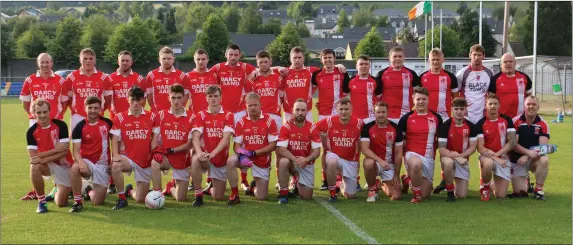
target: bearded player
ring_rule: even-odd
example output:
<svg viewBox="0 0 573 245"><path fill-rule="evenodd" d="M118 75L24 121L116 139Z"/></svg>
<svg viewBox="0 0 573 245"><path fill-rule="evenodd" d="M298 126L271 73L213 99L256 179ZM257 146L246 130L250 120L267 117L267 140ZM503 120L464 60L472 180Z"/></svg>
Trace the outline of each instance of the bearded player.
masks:
<svg viewBox="0 0 573 245"><path fill-rule="evenodd" d="M192 115L186 111L184 103L185 90L183 86L179 84L175 84L170 87L169 99L171 104L171 109L159 111L159 134L160 142L157 143L158 147L152 151L151 172L151 178L153 182L153 191L162 191L162 171L172 169L172 178L177 182L174 188L167 187L167 193L173 195L177 201L185 201L187 196L187 189L190 173L190 156L189 151L191 148L191 141Z"/></svg>
<svg viewBox="0 0 573 245"><path fill-rule="evenodd" d="M353 198L357 190L357 178L359 165L358 161L360 156L359 146L358 143L362 126L362 121L352 116L352 106L349 98L346 97L339 100L336 105L337 115L328 117L321 120L317 123L317 130L326 137L327 141L326 157L328 189L330 194L329 201L334 203L337 199L337 191L340 190L347 199ZM338 180L339 173L341 177Z"/></svg>
<svg viewBox="0 0 573 245"><path fill-rule="evenodd" d="M363 163L366 180L368 184L368 195L367 202L375 202L378 198L378 192L381 188L385 194L394 201L401 197L399 173L399 169L401 168L403 147L402 133L398 130L398 126L394 123L388 120L388 103L379 100L374 107L375 121L369 123L363 126L361 134L361 148L362 152L365 156ZM380 180L376 179L376 176L380 176Z"/></svg>
<svg viewBox="0 0 573 245"><path fill-rule="evenodd" d="M119 199L113 209L118 210L128 206L127 197L131 196L139 203L143 203L148 192L151 179L152 170L149 157L152 149L155 149L160 131L159 124L159 118L155 113L144 110L143 105L145 97L145 91L141 88L134 86L129 90L128 95L130 106L128 110L117 115L113 122L113 127L110 132L112 135L112 175L117 186ZM134 178L137 188L134 192L132 185L123 186L124 181L123 172L129 173L134 172Z"/></svg>
<svg viewBox="0 0 573 245"><path fill-rule="evenodd" d="M230 157L227 161L227 173L232 192L228 203L232 205L240 203L237 186L237 168L251 168L252 174L255 180L251 184L249 188L246 192L247 195L254 195L259 200L263 200L267 199L269 181L271 166L271 154L275 149L278 137L278 133L277 126L274 119L261 111L260 96L253 92L246 95L246 103L248 115L243 117L236 125L234 141L234 150L236 154Z"/></svg>
<svg viewBox="0 0 573 245"><path fill-rule="evenodd" d="M312 198L314 183L314 162L320 155L320 149L321 145L320 136L314 124L306 120L307 110L308 107L304 99L300 98L294 104L292 114L295 116L281 127L280 132L277 151L282 157L279 161L278 168L278 173L280 187L279 192L279 203L284 204L288 203L288 187L289 175L298 175L297 181L294 184L299 196L304 200L309 200Z"/></svg>
<svg viewBox="0 0 573 245"><path fill-rule="evenodd" d="M85 104L87 115L86 119L80 121L72 131L73 154L76 163L72 165L70 172L71 183L74 199L74 203L69 212L81 212L83 209L82 194L82 178L91 178L93 185L93 192L91 186L86 187L84 198L91 201L92 205L102 205L105 200L109 177L108 170L110 158L109 143L110 136L109 132L112 127L112 120L100 116L102 102L99 98L91 96L85 100Z"/></svg>
<svg viewBox="0 0 573 245"><path fill-rule="evenodd" d="M423 87L416 87L414 90L413 101L415 108L400 119L398 126L404 137L405 147L404 164L409 176L402 179L404 187L409 185L414 193L411 203L419 203L424 199L428 198L431 193L435 164L434 160L436 148L438 130L442 122L441 117L435 112L428 110L428 101L429 93L427 89Z"/></svg>
<svg viewBox="0 0 573 245"><path fill-rule="evenodd" d="M225 199L224 195L226 188L227 175L226 164L228 157L230 139L234 132L234 115L230 112L225 112L220 104L222 92L220 86L212 85L207 88L205 93L208 104L208 108L197 113L194 120L192 132L193 136L193 147L195 153L192 158L192 172L195 189L195 200L192 205L199 208L203 203L203 194L211 195L216 200L220 201ZM203 171L208 171L208 178L212 180L204 191L201 186Z"/></svg>
<svg viewBox="0 0 573 245"><path fill-rule="evenodd" d="M48 212L44 190L44 178L41 176L54 176L54 182L57 186L57 191L55 195L55 202L58 207L63 207L68 205L68 194L71 190L69 171L70 166L74 163L69 147L69 139L67 125L61 120L50 118L50 103L46 100L40 98L34 101L31 109L37 121L33 126L29 128L26 135L27 141L27 147L30 158L30 177L39 203L36 212L41 213Z"/></svg>
<svg viewBox="0 0 573 245"><path fill-rule="evenodd" d="M464 97L459 97L452 100L451 107L452 117L446 120L440 127L438 131L438 146L445 190L447 190L447 202L455 202L456 198L466 198L468 191L468 182L470 178L469 157L475 152L477 143L477 133L476 126L468 120L464 118L467 108L467 103Z"/></svg>
<svg viewBox="0 0 573 245"><path fill-rule="evenodd" d="M199 49L195 51L194 56L195 68L191 72L187 73L190 89L190 95L191 99L189 105L189 111L194 114L195 114L208 108L208 102L205 98L205 93L207 88L213 85L219 85L219 80L214 70L209 70L207 67L209 60L208 52L203 49Z"/></svg>

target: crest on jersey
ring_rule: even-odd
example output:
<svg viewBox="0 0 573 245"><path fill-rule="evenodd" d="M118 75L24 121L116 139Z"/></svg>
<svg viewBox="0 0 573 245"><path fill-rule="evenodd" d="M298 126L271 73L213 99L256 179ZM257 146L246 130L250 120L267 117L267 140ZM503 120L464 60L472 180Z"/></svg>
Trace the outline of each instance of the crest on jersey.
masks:
<svg viewBox="0 0 573 245"><path fill-rule="evenodd" d="M402 73L402 79L404 80L408 80L409 82L410 78L410 75L407 73Z"/></svg>
<svg viewBox="0 0 573 245"><path fill-rule="evenodd" d="M100 126L99 128L101 136L102 136L102 139L106 139L108 136L108 130L106 126Z"/></svg>
<svg viewBox="0 0 573 245"><path fill-rule="evenodd" d="M505 131L505 124L503 123L499 123L498 125L500 133L505 133L506 129Z"/></svg>
<svg viewBox="0 0 573 245"><path fill-rule="evenodd" d="M374 88L374 84L372 82L368 82L367 85L367 89L369 90L373 90Z"/></svg>
<svg viewBox="0 0 573 245"><path fill-rule="evenodd" d="M86 81L86 85L87 87L91 87L92 85L92 81Z"/></svg>
<svg viewBox="0 0 573 245"><path fill-rule="evenodd" d="M480 80L480 75L476 75L476 80Z"/></svg>
<svg viewBox="0 0 573 245"><path fill-rule="evenodd" d="M517 78L516 80L519 85L523 85L524 83L524 79L522 78Z"/></svg>
<svg viewBox="0 0 573 245"><path fill-rule="evenodd" d="M49 84L47 83L42 83L42 85L43 85L45 90L47 90Z"/></svg>
<svg viewBox="0 0 573 245"><path fill-rule="evenodd" d="M440 76L439 78L439 82L442 83L447 83L447 77L445 76Z"/></svg>
<svg viewBox="0 0 573 245"><path fill-rule="evenodd" d="M270 82L267 80L265 80L264 85L265 83L265 87L270 87Z"/></svg>
<svg viewBox="0 0 573 245"><path fill-rule="evenodd" d="M464 139L467 139L469 136L469 130L467 129L463 129L463 135Z"/></svg>
<svg viewBox="0 0 573 245"><path fill-rule="evenodd" d="M340 81L340 75L334 75L333 78L335 81Z"/></svg>
<svg viewBox="0 0 573 245"><path fill-rule="evenodd" d="M393 142L394 138L394 133L392 132L386 132L386 141L389 142Z"/></svg>
<svg viewBox="0 0 573 245"><path fill-rule="evenodd" d="M345 130L342 130L342 134L344 138L345 137L347 136L347 132L349 131Z"/></svg>
<svg viewBox="0 0 573 245"><path fill-rule="evenodd" d="M128 85L128 83L126 82L121 83L123 84L123 88L126 89L127 89Z"/></svg>
<svg viewBox="0 0 573 245"><path fill-rule="evenodd" d="M540 131L540 127L535 127L534 133L535 135L539 135Z"/></svg>
<svg viewBox="0 0 573 245"><path fill-rule="evenodd" d="M204 83L204 77L199 77L200 83Z"/></svg>
<svg viewBox="0 0 573 245"><path fill-rule="evenodd" d="M254 128L253 129L254 134L257 134L258 132L257 133L258 129L256 127Z"/></svg>
<svg viewBox="0 0 573 245"><path fill-rule="evenodd" d="M298 77L298 74L295 74L295 78L298 79L299 75Z"/></svg>

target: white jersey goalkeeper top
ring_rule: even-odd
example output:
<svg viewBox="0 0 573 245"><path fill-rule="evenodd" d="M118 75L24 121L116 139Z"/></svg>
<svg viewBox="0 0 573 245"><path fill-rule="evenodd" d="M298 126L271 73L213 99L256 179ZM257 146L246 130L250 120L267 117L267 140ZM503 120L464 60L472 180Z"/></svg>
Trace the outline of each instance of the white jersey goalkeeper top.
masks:
<svg viewBox="0 0 573 245"><path fill-rule="evenodd" d="M458 71L456 75L460 91L465 98L468 104L468 113L467 117L471 122L475 124L483 117L485 109L485 99L487 95L490 80L494 73L490 69L485 67L481 70L473 70L471 66L467 66Z"/></svg>

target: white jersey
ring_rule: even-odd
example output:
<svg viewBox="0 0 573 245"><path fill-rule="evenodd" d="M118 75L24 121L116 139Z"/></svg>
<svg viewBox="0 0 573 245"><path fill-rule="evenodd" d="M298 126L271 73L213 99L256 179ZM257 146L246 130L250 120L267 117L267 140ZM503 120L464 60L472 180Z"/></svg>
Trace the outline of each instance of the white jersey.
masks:
<svg viewBox="0 0 573 245"><path fill-rule="evenodd" d="M458 81L458 87L468 103L468 112L467 119L475 124L483 117L485 108L485 102L491 77L493 76L493 72L488 68L484 67L483 70L476 71L471 69L471 66L466 66L457 72L456 76Z"/></svg>

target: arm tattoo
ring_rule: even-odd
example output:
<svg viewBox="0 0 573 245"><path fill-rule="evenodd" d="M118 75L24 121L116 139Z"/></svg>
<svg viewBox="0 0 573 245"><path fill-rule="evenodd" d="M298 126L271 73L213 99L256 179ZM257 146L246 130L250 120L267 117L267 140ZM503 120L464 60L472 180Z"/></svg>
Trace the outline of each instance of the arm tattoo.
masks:
<svg viewBox="0 0 573 245"><path fill-rule="evenodd" d="M507 132L507 136L508 142L511 148L514 148L517 143L516 138L516 132Z"/></svg>
<svg viewBox="0 0 573 245"><path fill-rule="evenodd" d="M447 146L447 142L440 142L439 140L438 144L438 148L446 148Z"/></svg>

